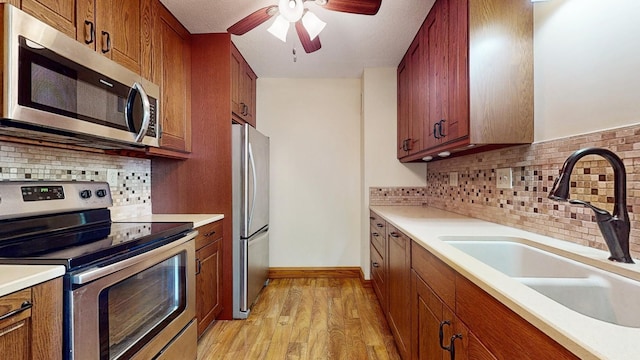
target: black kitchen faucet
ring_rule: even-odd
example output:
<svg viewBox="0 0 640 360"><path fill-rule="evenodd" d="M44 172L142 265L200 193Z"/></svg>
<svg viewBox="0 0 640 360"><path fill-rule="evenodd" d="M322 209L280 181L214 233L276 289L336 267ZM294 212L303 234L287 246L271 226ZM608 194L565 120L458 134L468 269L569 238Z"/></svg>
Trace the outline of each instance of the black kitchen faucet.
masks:
<svg viewBox="0 0 640 360"><path fill-rule="evenodd" d="M628 263L634 263L629 252L629 244L630 224L626 201L626 174L625 167L621 159L610 150L602 148L584 148L575 152L567 158L560 172L560 176L556 179L548 197L553 200L560 201L567 201L571 204L579 204L594 210L597 223L611 254L609 260ZM573 199L569 200L570 176L576 163L586 155L598 155L606 159L611 165L614 171L614 193L615 203L612 215L606 210L595 207L589 202Z"/></svg>

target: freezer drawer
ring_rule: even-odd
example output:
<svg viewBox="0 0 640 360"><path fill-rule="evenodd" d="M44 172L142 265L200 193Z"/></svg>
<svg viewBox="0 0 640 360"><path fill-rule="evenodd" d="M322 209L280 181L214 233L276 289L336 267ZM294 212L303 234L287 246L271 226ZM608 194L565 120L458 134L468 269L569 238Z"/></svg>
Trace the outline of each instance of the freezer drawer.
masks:
<svg viewBox="0 0 640 360"><path fill-rule="evenodd" d="M259 233L248 239L240 239L241 249L241 253L244 257L240 261L244 265L240 275L241 286L240 301L240 311L248 311L268 279L269 259L269 234L268 230Z"/></svg>

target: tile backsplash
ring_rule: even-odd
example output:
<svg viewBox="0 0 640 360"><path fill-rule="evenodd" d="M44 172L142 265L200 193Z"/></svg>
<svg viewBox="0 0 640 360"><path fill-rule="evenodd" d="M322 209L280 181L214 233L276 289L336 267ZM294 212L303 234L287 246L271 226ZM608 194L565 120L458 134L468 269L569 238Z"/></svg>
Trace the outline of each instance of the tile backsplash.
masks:
<svg viewBox="0 0 640 360"><path fill-rule="evenodd" d="M151 213L151 177L150 160L78 151L4 142L0 142L0 177L2 181L19 180L107 181L109 172L116 175L117 185L111 185L111 192L113 200L112 219L118 219Z"/></svg>
<svg viewBox="0 0 640 360"><path fill-rule="evenodd" d="M473 217L605 250L606 246L594 218L592 211L581 206L549 200L547 196L566 158L576 150L587 147L602 147L611 150L623 159L627 172L627 207L631 221L631 255L640 259L640 126L631 126L606 131L497 150L429 163L425 199L428 205ZM572 174L570 198L593 202L595 206L612 211L614 199L613 180L613 170L607 161L597 156L588 156L579 161ZM497 189L496 184L496 170L500 168L511 168L513 173L513 189ZM458 173L458 186L449 186L449 175L452 171Z"/></svg>
<svg viewBox="0 0 640 360"><path fill-rule="evenodd" d="M371 206L382 205L416 205L418 206L426 204L425 188L421 187L370 187L369 192L369 200Z"/></svg>

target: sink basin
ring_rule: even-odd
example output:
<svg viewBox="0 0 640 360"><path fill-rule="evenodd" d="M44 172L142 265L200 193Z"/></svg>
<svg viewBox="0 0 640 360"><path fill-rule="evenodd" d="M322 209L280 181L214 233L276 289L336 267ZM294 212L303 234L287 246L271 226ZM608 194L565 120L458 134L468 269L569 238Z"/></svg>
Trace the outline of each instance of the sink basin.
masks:
<svg viewBox="0 0 640 360"><path fill-rule="evenodd" d="M458 249L572 310L592 318L622 326L640 328L640 282L525 244L506 238L444 237L440 239Z"/></svg>

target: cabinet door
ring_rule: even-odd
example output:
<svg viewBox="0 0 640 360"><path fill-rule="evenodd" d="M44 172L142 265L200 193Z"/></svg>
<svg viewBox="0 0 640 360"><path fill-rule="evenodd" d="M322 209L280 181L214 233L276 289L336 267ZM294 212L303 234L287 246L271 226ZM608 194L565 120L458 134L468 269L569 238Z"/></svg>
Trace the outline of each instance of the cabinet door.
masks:
<svg viewBox="0 0 640 360"><path fill-rule="evenodd" d="M469 51L468 32L468 0L448 0L447 14L448 24L448 81L449 85L448 89L449 107L445 131L447 141L453 141L469 136L469 63L468 55Z"/></svg>
<svg viewBox="0 0 640 360"><path fill-rule="evenodd" d="M158 24L156 28L160 33L160 47L161 79L160 84L162 96L161 113L161 147L186 152L191 151L191 61L189 33L183 27L164 6L158 3Z"/></svg>
<svg viewBox="0 0 640 360"><path fill-rule="evenodd" d="M411 262L410 239L396 229L392 226L388 225L387 248L387 272L388 294L388 302L387 319L395 339L400 354L403 359L408 359L410 351L411 321L411 312L410 308L411 298L411 279Z"/></svg>
<svg viewBox="0 0 640 360"><path fill-rule="evenodd" d="M422 40L422 33L419 32L409 49L410 90L410 110L409 133L408 152L411 154L421 151L423 148L423 124L425 120L425 101L426 97L425 74L423 62L424 62Z"/></svg>
<svg viewBox="0 0 640 360"><path fill-rule="evenodd" d="M241 106L244 105L244 120L248 123L254 127L256 127L256 111L255 107L256 103L256 84L257 76L249 66L246 62L242 74L243 76L241 90L242 88L242 99Z"/></svg>
<svg viewBox="0 0 640 360"><path fill-rule="evenodd" d="M407 55L398 66L397 77L397 107L398 105L397 112L397 157L400 159L408 154L407 145L409 137L409 124L410 120L409 116L410 102L410 73L409 68L407 65Z"/></svg>
<svg viewBox="0 0 640 360"><path fill-rule="evenodd" d="M13 315L0 321L0 354L12 359L31 359L31 351L30 347L31 339L31 325L30 318L32 313L31 309L24 306L25 303L32 304L32 293L30 288L24 290L18 291L0 298L0 316L12 312L17 312ZM22 311L19 309L27 309Z"/></svg>
<svg viewBox="0 0 640 360"><path fill-rule="evenodd" d="M241 118L241 101L241 84L243 64L244 60L234 45L232 45L231 48L231 91L232 109L232 113Z"/></svg>
<svg viewBox="0 0 640 360"><path fill-rule="evenodd" d="M425 148L431 148L449 140L448 127L450 120L448 120L448 62L447 43L448 35L446 11L448 7L448 0L438 0L434 5L427 17L424 28L426 73L426 78L428 90L427 107L428 120L426 121L425 136L428 139Z"/></svg>
<svg viewBox="0 0 640 360"><path fill-rule="evenodd" d="M420 277L414 272L412 272L412 305L413 313L412 320L413 340L412 359L445 359L445 355L440 347L439 338L440 325L443 320L443 313L444 305L433 293ZM444 337L450 338L451 328L443 325L442 328Z"/></svg>
<svg viewBox="0 0 640 360"><path fill-rule="evenodd" d="M198 324L198 337L202 334L220 312L220 251L220 241L218 240L202 248L196 252L196 294L197 302L196 309Z"/></svg>
<svg viewBox="0 0 640 360"><path fill-rule="evenodd" d="M141 72L140 60L141 54L141 0L103 0L96 2L96 23L99 31L97 35L99 39L99 51L113 60L138 74Z"/></svg>
<svg viewBox="0 0 640 360"><path fill-rule="evenodd" d="M69 36L76 39L75 1L71 0L22 0L22 4L21 7L23 11L39 19ZM79 22L77 26L81 26Z"/></svg>

